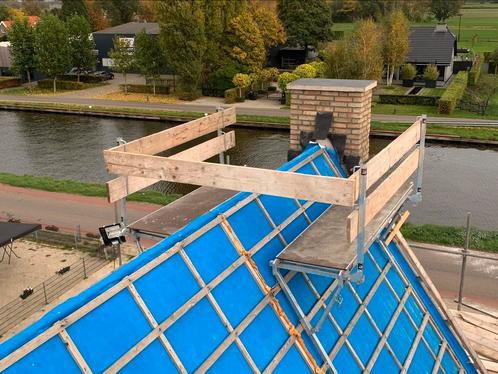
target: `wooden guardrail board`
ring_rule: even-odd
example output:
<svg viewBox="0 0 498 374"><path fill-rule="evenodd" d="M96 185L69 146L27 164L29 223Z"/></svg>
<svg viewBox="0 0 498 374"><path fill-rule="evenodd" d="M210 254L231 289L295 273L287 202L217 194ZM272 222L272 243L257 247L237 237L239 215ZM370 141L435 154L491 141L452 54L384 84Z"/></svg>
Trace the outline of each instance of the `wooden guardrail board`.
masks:
<svg viewBox="0 0 498 374"><path fill-rule="evenodd" d="M391 198L403 185L418 167L419 157L419 149L414 149L400 165L366 198L365 207L365 225L368 224ZM358 210L354 210L348 217L346 223L347 229L346 231L348 240L351 242L355 239L358 233L358 224L359 214Z"/></svg>
<svg viewBox="0 0 498 374"><path fill-rule="evenodd" d="M235 146L235 132L231 131L227 133L197 145L171 156L168 158L175 159L198 161L204 161L224 151L227 151ZM158 179L133 176L121 176L106 183L108 192L108 199L111 204L133 193L150 186L159 181Z"/></svg>
<svg viewBox="0 0 498 374"><path fill-rule="evenodd" d="M343 178L319 176L247 167L183 160L147 155L107 150L104 155L108 171L115 174L135 176L175 182L265 194L350 206L354 206L354 193L355 185L354 181Z"/></svg>

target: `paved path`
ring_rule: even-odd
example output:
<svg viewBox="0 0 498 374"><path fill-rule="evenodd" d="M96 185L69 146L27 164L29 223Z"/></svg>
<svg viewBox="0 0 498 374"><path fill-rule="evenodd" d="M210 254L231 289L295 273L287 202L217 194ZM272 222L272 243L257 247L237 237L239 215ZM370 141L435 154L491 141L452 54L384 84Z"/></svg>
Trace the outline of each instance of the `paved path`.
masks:
<svg viewBox="0 0 498 374"><path fill-rule="evenodd" d="M5 220L13 217L24 222L39 223L43 225L54 225L65 231L73 232L79 224L83 233L98 233L98 227L114 222L114 210L113 205L109 204L105 198L91 197L21 188L0 184L0 220ZM158 205L130 202L127 204L129 220L134 221L159 208Z"/></svg>
<svg viewBox="0 0 498 374"><path fill-rule="evenodd" d="M201 98L199 102L172 104L146 103L101 99L89 98L82 94L71 93L71 95L66 94L51 96L24 96L0 95L0 101L25 102L53 103L86 105L90 106L97 105L103 106L124 107L143 109L155 109L175 111L208 112L213 112L221 105L225 107L233 106L224 104L221 99L211 98ZM234 104L239 114L264 116L287 117L290 115L289 109L281 109L279 104L269 100L260 100L253 102L248 101L238 104ZM437 117L428 117L428 122L436 124L466 125L464 126L475 125L498 126L498 120ZM414 121L417 116L407 115L395 115L373 114L372 119L377 121L396 122L405 122L409 123Z"/></svg>
<svg viewBox="0 0 498 374"><path fill-rule="evenodd" d="M115 221L113 207L103 198L86 197L61 193L56 193L13 187L0 184L0 219L4 219L11 215L25 222L38 222L44 225L52 224L69 231L74 229L79 223L83 232L95 232L99 226ZM480 303L492 308L498 309L498 261L494 261L478 259L469 259L466 279L465 296L473 302ZM415 252L426 269L445 300L450 301L457 295L460 269L460 257L448 254L430 252L414 248ZM128 203L128 215L131 222L157 209L159 206L150 204L136 203ZM148 241L145 245L153 245ZM494 256L498 259L498 255Z"/></svg>

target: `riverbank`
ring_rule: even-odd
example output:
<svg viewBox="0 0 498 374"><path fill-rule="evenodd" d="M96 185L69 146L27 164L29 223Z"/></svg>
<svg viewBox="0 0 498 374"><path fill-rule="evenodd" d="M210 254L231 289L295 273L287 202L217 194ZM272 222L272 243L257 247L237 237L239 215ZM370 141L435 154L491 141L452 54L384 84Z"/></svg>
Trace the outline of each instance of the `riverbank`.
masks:
<svg viewBox="0 0 498 374"><path fill-rule="evenodd" d="M37 190L95 197L103 197L108 196L104 184L94 184L65 180L59 180L49 177L21 176L5 173L0 173L0 183L13 186ZM444 245L456 247L463 247L465 236L465 228L436 225L415 225L407 222L402 228L402 232L408 240L427 243ZM470 249L498 253L498 231L491 231L472 229L470 245ZM132 194L128 198L129 201L134 201L165 205L175 200L180 195L164 195L158 192L150 191Z"/></svg>
<svg viewBox="0 0 498 374"><path fill-rule="evenodd" d="M51 192L60 192L77 195L93 197L107 197L107 189L105 184L93 183L86 183L70 180L61 180L45 176L17 175L9 173L0 173L0 184L4 184L12 186L39 190ZM181 196L178 194L164 194L154 191L144 191L131 194L127 197L129 201L149 203L152 204L167 205Z"/></svg>
<svg viewBox="0 0 498 374"><path fill-rule="evenodd" d="M72 114L105 117L124 118L157 121L184 122L204 116L204 112L157 109L147 109L140 107L106 106L39 102L22 102L0 101L0 109L9 110L17 110L54 113ZM498 127L475 124L471 125L429 124L427 128L428 140L446 142L476 144L491 146L498 146ZM238 114L236 126L254 128L271 129L285 131L289 131L289 116L277 116L242 114ZM409 126L408 122L372 121L371 126L371 136L386 137L395 137Z"/></svg>

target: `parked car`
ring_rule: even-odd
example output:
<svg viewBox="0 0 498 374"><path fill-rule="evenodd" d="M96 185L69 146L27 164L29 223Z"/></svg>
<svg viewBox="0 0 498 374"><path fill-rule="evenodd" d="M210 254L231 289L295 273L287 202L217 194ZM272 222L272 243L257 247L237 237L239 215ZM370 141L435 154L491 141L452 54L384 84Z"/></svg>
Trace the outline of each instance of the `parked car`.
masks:
<svg viewBox="0 0 498 374"><path fill-rule="evenodd" d="M108 79L114 79L114 74L112 72L104 71L97 71L93 73L95 76L106 77Z"/></svg>
<svg viewBox="0 0 498 374"><path fill-rule="evenodd" d="M76 67L74 67L69 70L68 74L73 74L78 75L76 74L82 75L86 75L90 74L90 71L85 69L81 69Z"/></svg>

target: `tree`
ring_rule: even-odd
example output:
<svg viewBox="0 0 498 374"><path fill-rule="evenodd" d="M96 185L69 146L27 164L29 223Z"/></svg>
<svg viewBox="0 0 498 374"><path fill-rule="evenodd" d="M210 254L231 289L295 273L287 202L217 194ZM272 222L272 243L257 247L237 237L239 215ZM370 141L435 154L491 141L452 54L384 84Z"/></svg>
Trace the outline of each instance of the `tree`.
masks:
<svg viewBox="0 0 498 374"><path fill-rule="evenodd" d="M331 8L326 0L278 0L277 8L279 17L283 24L287 33L288 43L294 46L299 46L304 47L306 51L309 45L317 47L319 43L330 40L330 30L332 25L331 12Z"/></svg>
<svg viewBox="0 0 498 374"><path fill-rule="evenodd" d="M388 15L383 26L383 48L384 62L387 67L386 78L386 83L388 86L392 85L395 70L399 68L404 62L409 50L409 23L401 10L396 10Z"/></svg>
<svg viewBox="0 0 498 374"><path fill-rule="evenodd" d="M36 56L36 66L40 72L53 79L53 84L54 92L56 92L56 76L65 73L71 65L71 51L67 34L67 30L64 23L58 17L51 15L47 15L38 22L35 29L35 33L34 48Z"/></svg>
<svg viewBox="0 0 498 374"><path fill-rule="evenodd" d="M95 45L92 39L90 38L91 34L91 29L90 25L84 17L79 15L73 15L68 18L66 24L68 33L71 55L72 66L78 68L77 77L78 75L78 83L80 80L80 70L89 70L95 67L96 58L93 52Z"/></svg>
<svg viewBox="0 0 498 374"><path fill-rule="evenodd" d="M94 0L85 0L85 5L87 10L89 22L90 20L92 31L96 31L105 29L105 28L109 27L109 22L106 17L102 9L98 3Z"/></svg>
<svg viewBox="0 0 498 374"><path fill-rule="evenodd" d="M9 31L10 51L12 62L12 70L21 77L26 76L30 85L31 81L31 74L35 67L34 35L34 31L27 18L16 20Z"/></svg>
<svg viewBox="0 0 498 374"><path fill-rule="evenodd" d="M74 15L78 15L84 17L87 21L89 18L87 8L84 0L62 0L61 14L64 19L66 19Z"/></svg>
<svg viewBox="0 0 498 374"><path fill-rule="evenodd" d="M112 26L118 25L132 21L138 10L138 0L98 0L99 4L106 14L110 21Z"/></svg>
<svg viewBox="0 0 498 374"><path fill-rule="evenodd" d="M160 39L162 48L167 62L181 78L181 84L182 88L190 93L195 93L199 88L201 81L201 76L205 60L204 58L207 46L207 40L205 30L205 22L204 3L199 0L162 0L157 2L158 15L161 28Z"/></svg>
<svg viewBox="0 0 498 374"><path fill-rule="evenodd" d="M463 1L461 0L432 0L431 7L431 12L438 21L442 22L449 18L458 14L462 5Z"/></svg>
<svg viewBox="0 0 498 374"><path fill-rule="evenodd" d="M134 64L134 55L130 50L130 46L127 40L122 38L116 37L113 42L113 47L109 53L109 55L112 60L112 67L113 71L123 74L124 82L125 94L128 94L127 87L127 73L133 68Z"/></svg>
<svg viewBox="0 0 498 374"><path fill-rule="evenodd" d="M10 18L10 14L9 9L6 5L2 4L0 4L0 20L7 20Z"/></svg>
<svg viewBox="0 0 498 374"><path fill-rule="evenodd" d="M164 65L163 62L163 55L160 46L159 41L156 36L148 35L145 30L136 35L135 41L135 49L134 53L135 57L135 62L141 73L146 78L152 78L153 86L153 93L156 94L156 80L159 78Z"/></svg>
<svg viewBox="0 0 498 374"><path fill-rule="evenodd" d="M264 42L264 45L266 49L286 42L287 38L284 27L273 8L265 6L258 2L253 2L249 8L250 15L257 26Z"/></svg>
<svg viewBox="0 0 498 374"><path fill-rule="evenodd" d="M36 0L23 0L22 6L24 13L25 13L30 16L41 16L42 12L41 8Z"/></svg>
<svg viewBox="0 0 498 374"><path fill-rule="evenodd" d="M253 72L262 68L265 62L266 56L265 44L257 25L249 12L245 12L232 19L230 23L230 31L227 36L228 45L227 46L227 51L231 58L237 62L248 67Z"/></svg>
<svg viewBox="0 0 498 374"><path fill-rule="evenodd" d="M151 22L156 22L157 20L157 15L155 5L155 1L149 0L140 0L139 3L137 11L137 15L140 20L140 21Z"/></svg>
<svg viewBox="0 0 498 374"><path fill-rule="evenodd" d="M249 75L241 73L239 73L234 76L232 81L234 85L238 88L239 93L239 97L242 97L242 89L248 88L251 84L251 80Z"/></svg>

